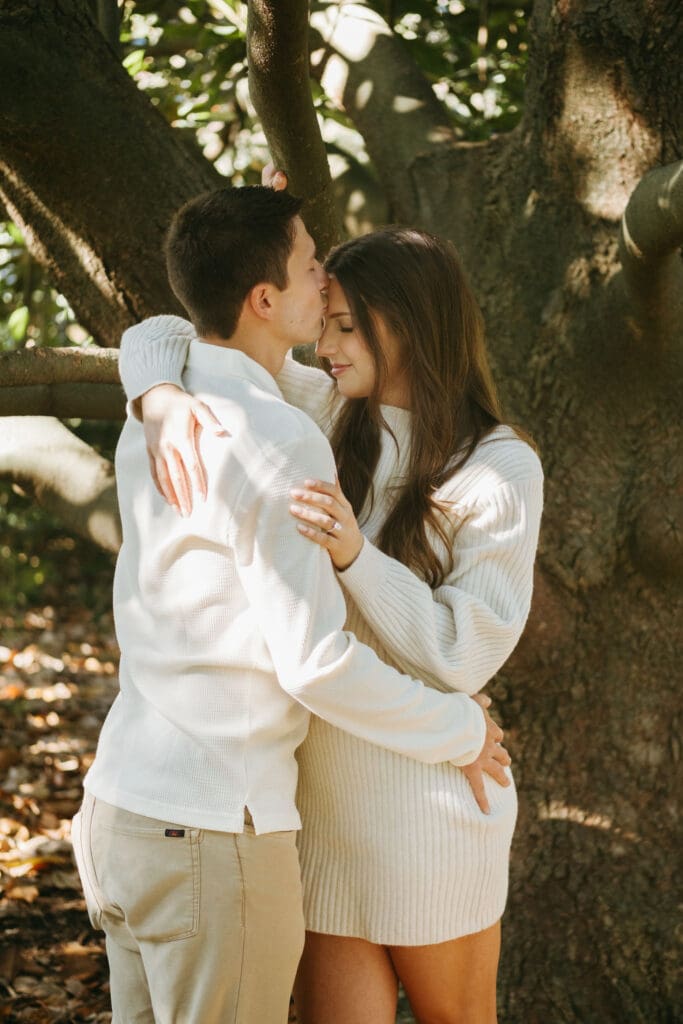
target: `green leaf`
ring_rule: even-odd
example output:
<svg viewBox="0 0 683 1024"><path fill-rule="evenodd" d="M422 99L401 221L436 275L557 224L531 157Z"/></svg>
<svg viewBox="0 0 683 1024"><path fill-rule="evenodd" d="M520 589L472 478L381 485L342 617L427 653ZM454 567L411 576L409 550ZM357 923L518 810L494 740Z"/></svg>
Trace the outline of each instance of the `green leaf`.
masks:
<svg viewBox="0 0 683 1024"><path fill-rule="evenodd" d="M24 243L23 237L18 227L13 222L9 221L4 224L6 230L16 244L23 245Z"/></svg>
<svg viewBox="0 0 683 1024"><path fill-rule="evenodd" d="M137 49L132 51L123 59L122 63L124 67L132 78L144 68L146 61L144 49Z"/></svg>
<svg viewBox="0 0 683 1024"><path fill-rule="evenodd" d="M23 340L29 323L29 310L27 306L23 305L14 310L8 319L8 329L13 339L18 342Z"/></svg>

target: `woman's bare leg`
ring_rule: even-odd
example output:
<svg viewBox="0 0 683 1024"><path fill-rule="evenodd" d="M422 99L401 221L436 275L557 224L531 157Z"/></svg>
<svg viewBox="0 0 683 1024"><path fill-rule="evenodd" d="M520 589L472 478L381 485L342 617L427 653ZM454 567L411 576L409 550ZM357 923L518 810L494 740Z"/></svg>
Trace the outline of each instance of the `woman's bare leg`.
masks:
<svg viewBox="0 0 683 1024"><path fill-rule="evenodd" d="M355 938L350 938L307 932L304 952L299 966L294 993L297 1016L300 1024L395 1024L397 1006L398 980L386 947Z"/></svg>
<svg viewBox="0 0 683 1024"><path fill-rule="evenodd" d="M500 922L483 931L454 940L432 945L413 947L388 947L393 964L406 992L418 1024L496 1024L496 980L500 948Z"/></svg>

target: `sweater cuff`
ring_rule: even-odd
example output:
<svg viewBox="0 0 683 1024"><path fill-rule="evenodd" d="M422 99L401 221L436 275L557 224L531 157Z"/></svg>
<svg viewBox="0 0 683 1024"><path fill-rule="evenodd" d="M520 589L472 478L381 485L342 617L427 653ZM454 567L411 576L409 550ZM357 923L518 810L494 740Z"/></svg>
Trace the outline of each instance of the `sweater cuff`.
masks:
<svg viewBox="0 0 683 1024"><path fill-rule="evenodd" d="M170 383L183 388L182 377L190 341L197 336L194 328L188 321L176 316L164 315L148 319L126 330L122 336L119 369L121 379L127 398L132 402L157 384Z"/></svg>
<svg viewBox="0 0 683 1024"><path fill-rule="evenodd" d="M382 584L386 575L386 556L365 537L362 547L357 557L346 569L337 571L338 578L358 606L362 609L373 605L381 591Z"/></svg>
<svg viewBox="0 0 683 1024"><path fill-rule="evenodd" d="M480 756L486 737L486 720L484 712L478 703L466 694L459 693L452 696L462 699L464 712L469 719L469 727L467 731L467 738L469 742L469 749L465 750L461 744L461 753L456 757L451 759L450 763L457 767L465 767L474 762Z"/></svg>

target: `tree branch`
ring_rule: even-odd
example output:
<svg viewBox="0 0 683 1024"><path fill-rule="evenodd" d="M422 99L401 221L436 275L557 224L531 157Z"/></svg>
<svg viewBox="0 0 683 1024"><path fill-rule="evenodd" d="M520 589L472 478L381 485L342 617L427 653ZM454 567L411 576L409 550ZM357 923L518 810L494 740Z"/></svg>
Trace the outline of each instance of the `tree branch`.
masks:
<svg viewBox="0 0 683 1024"><path fill-rule="evenodd" d="M638 323L648 336L663 344L680 335L683 318L683 263L681 259L681 247L683 243L683 161L653 170L643 177L630 198L621 223L619 245L624 284L632 301Z"/></svg>
<svg viewBox="0 0 683 1024"><path fill-rule="evenodd" d="M40 384L51 384L65 382L119 385L118 351L109 349L68 347L62 348L49 348L36 347L22 349L12 352L0 353L0 379L4 388Z"/></svg>
<svg viewBox="0 0 683 1024"><path fill-rule="evenodd" d="M342 232L341 220L335 202L331 177L310 91L308 41L308 4L299 0L251 0L248 9L247 38L250 94L263 125L275 165L287 173L292 192L305 198L304 220L323 254L340 239Z"/></svg>
<svg viewBox="0 0 683 1024"><path fill-rule="evenodd" d="M364 3L344 3L328 5L311 16L311 25L319 33L327 47L321 78L322 85L329 96L343 107L365 139L369 154L385 187L396 217L408 221L415 221L417 216L411 167L418 157L455 145L457 141L448 115L436 98L431 87L398 38L383 19Z"/></svg>
<svg viewBox="0 0 683 1024"><path fill-rule="evenodd" d="M38 502L61 519L71 530L110 552L117 552L121 543L121 533L113 465L78 438L57 420L49 417L8 417L2 421L0 433L0 476L31 486Z"/></svg>
<svg viewBox="0 0 683 1024"><path fill-rule="evenodd" d="M80 417L85 419L118 420L125 418L125 398L120 384L118 372L118 352L110 349L46 348L33 348L0 354L0 416L54 416L60 418Z"/></svg>
<svg viewBox="0 0 683 1024"><path fill-rule="evenodd" d="M114 421L123 420L125 416L125 398L121 385L105 384L82 384L65 382L60 384L48 384L0 388L0 416L52 416L61 419L75 418ZM5 425L0 422L0 431Z"/></svg>

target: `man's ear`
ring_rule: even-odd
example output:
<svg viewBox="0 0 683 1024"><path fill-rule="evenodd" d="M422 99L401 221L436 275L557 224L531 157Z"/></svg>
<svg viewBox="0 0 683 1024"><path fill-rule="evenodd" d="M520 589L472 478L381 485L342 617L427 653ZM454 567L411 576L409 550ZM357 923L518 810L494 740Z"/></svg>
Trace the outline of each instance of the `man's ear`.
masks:
<svg viewBox="0 0 683 1024"><path fill-rule="evenodd" d="M265 320L271 320L273 313L273 285L267 282L263 282L254 286L250 291L247 296L246 302L253 313L259 318Z"/></svg>

